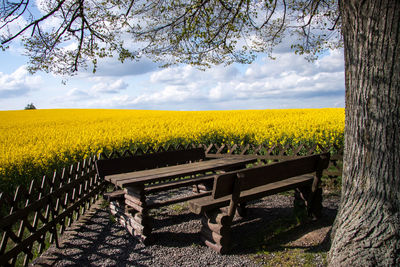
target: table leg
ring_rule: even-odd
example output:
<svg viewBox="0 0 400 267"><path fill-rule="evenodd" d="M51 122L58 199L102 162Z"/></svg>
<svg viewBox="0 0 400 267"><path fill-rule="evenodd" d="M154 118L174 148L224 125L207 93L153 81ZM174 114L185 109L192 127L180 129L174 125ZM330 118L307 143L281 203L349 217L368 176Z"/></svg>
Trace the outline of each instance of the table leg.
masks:
<svg viewBox="0 0 400 267"><path fill-rule="evenodd" d="M239 203L236 209L236 211L237 215L243 218L247 216L247 213L246 204L244 201L243 203Z"/></svg>
<svg viewBox="0 0 400 267"><path fill-rule="evenodd" d="M198 184L193 185L193 192L196 193L203 193L212 191L213 187L213 180L209 181Z"/></svg>
<svg viewBox="0 0 400 267"><path fill-rule="evenodd" d="M143 185L140 187L127 187L125 190L125 204L130 208L129 214L129 218L126 223L126 226L129 232L136 237L143 243L146 245L152 243L151 230L152 232L151 218L148 214L149 210L146 204L146 198Z"/></svg>

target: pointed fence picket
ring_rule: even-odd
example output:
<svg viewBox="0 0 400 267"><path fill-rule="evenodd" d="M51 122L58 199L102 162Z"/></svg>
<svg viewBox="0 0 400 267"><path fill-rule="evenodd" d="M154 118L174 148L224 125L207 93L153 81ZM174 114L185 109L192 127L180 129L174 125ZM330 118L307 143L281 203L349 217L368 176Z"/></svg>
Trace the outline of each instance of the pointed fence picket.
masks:
<svg viewBox="0 0 400 267"><path fill-rule="evenodd" d="M27 189L23 184L17 188L13 197L11 197L4 193L0 193L1 211L7 210L7 214L0 219L0 234L1 238L0 249L0 266L9 266L22 265L27 266L29 262L36 255L41 254L49 243L55 243L58 247L58 236L63 233L67 226L70 226L72 222L78 219L90 206L106 188L106 183L98 178L95 168L95 164L96 156L73 165L68 169L63 169L60 173L55 171L53 177L48 177L44 176L40 182L33 180Z"/></svg>

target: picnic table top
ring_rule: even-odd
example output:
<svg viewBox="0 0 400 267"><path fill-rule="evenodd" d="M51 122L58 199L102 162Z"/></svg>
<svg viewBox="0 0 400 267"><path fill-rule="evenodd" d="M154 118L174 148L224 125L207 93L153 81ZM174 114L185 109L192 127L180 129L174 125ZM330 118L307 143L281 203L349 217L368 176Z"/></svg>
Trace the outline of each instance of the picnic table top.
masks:
<svg viewBox="0 0 400 267"><path fill-rule="evenodd" d="M105 176L105 180L106 180L118 186L122 187L142 185L168 179L172 179L189 175L194 175L217 170L225 170L247 164L256 162L258 158L250 156L245 156L243 157L232 157L213 159L190 163L157 168L144 170L111 175Z"/></svg>

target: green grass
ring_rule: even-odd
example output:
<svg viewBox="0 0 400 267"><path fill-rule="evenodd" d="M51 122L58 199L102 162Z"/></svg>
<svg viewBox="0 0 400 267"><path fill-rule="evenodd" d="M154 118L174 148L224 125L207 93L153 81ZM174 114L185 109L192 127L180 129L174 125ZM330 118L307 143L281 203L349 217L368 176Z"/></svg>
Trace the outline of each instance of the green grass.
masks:
<svg viewBox="0 0 400 267"><path fill-rule="evenodd" d="M280 251L275 251L271 252L267 251L263 251L262 260L264 262L264 266L268 266L296 267L294 266L309 267L320 266L321 264L326 267L326 252L322 253L316 253L304 252L302 249L297 248L293 249L287 249Z"/></svg>
<svg viewBox="0 0 400 267"><path fill-rule="evenodd" d="M288 218L283 218L272 221L263 228L263 230L256 234L252 234L252 239L249 239L242 245L255 251L251 255L254 261L261 263L265 266L307 266L311 267L316 266L327 266L326 257L329 249L329 245L327 241L320 243L301 246L291 244L297 237L309 232L330 224L333 222L333 217L321 222L317 222L299 223L295 215Z"/></svg>
<svg viewBox="0 0 400 267"><path fill-rule="evenodd" d="M178 204L170 205L169 208L176 212L181 212L187 208L187 207L186 203L180 203Z"/></svg>

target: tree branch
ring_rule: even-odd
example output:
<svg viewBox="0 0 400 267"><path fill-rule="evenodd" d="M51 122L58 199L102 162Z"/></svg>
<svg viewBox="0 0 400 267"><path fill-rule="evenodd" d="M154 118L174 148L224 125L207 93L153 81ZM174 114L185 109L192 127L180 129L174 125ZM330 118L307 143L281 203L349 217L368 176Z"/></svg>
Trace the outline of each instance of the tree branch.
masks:
<svg viewBox="0 0 400 267"><path fill-rule="evenodd" d="M339 14L336 19L333 26L331 28L327 28L329 29L327 30L334 31L337 25L340 20L341 17L340 14Z"/></svg>
<svg viewBox="0 0 400 267"><path fill-rule="evenodd" d="M36 26L41 22L45 20L51 16L57 11L59 10L66 0L61 0L63 1L60 1L56 8L55 8L50 12L44 16L40 17L42 18L36 20L32 22L26 26L21 30L14 35L9 38L8 38L1 42L1 44L5 44L13 40L25 32L25 31L33 26Z"/></svg>
<svg viewBox="0 0 400 267"><path fill-rule="evenodd" d="M128 15L130 12L132 8L135 1L136 0L131 0L131 1L127 10L125 14L125 16L129 16Z"/></svg>
<svg viewBox="0 0 400 267"><path fill-rule="evenodd" d="M82 48L84 37L84 29L85 25L84 14L83 6L83 2L82 0L80 7L79 6L81 21L81 32L80 41L78 46L78 50L75 57L74 67L74 71L77 71L78 69L78 64Z"/></svg>
<svg viewBox="0 0 400 267"><path fill-rule="evenodd" d="M263 25L260 25L262 26L258 29L263 29L261 28L265 27L266 24L268 24L272 16L275 12L277 5L277 0L275 0L273 7L273 9L270 13L267 19L267 20L264 21Z"/></svg>

